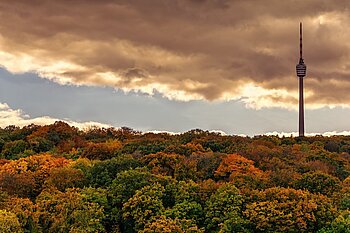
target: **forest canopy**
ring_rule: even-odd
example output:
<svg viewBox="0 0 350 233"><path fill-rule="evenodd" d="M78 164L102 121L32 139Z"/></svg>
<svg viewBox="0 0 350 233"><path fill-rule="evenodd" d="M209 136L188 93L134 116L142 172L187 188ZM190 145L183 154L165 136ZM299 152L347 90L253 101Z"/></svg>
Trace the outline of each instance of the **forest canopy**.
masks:
<svg viewBox="0 0 350 233"><path fill-rule="evenodd" d="M10 126L0 129L0 232L133 232L149 233L154 232L218 232L222 233L235 232L350 232L350 136L281 137L267 136L243 137L210 132L197 129L180 134L172 135L165 133L144 133L127 128L101 128L93 127L83 131L62 122L44 126L30 125L23 127Z"/></svg>

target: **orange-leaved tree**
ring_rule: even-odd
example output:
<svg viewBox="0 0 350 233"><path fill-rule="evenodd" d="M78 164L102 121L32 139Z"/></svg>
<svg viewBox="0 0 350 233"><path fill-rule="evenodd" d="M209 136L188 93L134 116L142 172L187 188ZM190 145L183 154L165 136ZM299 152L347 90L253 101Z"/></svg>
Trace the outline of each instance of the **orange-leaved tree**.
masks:
<svg viewBox="0 0 350 233"><path fill-rule="evenodd" d="M223 158L221 163L215 172L215 176L222 179L226 181L232 181L238 187L249 185L252 188L265 184L268 177L268 174L259 169L254 166L254 162L238 154L230 154Z"/></svg>
<svg viewBox="0 0 350 233"><path fill-rule="evenodd" d="M55 157L50 154L47 153L43 154L35 155L11 161L5 164L0 166L0 188L5 191L11 195L17 195L20 197L26 197L33 198L39 194L45 181L49 176L51 170L55 168L62 167L70 163L71 161L61 157Z"/></svg>
<svg viewBox="0 0 350 233"><path fill-rule="evenodd" d="M92 142L88 143L86 147L84 149L82 156L87 158L90 159L97 159L102 160L109 159L115 156L122 147L122 145L120 141L116 139L117 140L109 140L106 142Z"/></svg>
<svg viewBox="0 0 350 233"><path fill-rule="evenodd" d="M313 194L305 190L297 190L290 188L285 188L275 187L260 191L254 190L250 195L246 197L246 209L243 213L253 227L253 232L315 232L330 223L336 217L336 209L333 204L332 200L321 194Z"/></svg>

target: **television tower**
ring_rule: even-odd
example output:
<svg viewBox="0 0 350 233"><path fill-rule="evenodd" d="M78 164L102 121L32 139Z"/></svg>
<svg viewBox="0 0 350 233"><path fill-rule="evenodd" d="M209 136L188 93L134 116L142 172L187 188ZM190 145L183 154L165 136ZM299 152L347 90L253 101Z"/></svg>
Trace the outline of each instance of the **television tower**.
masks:
<svg viewBox="0 0 350 233"><path fill-rule="evenodd" d="M299 62L296 66L296 73L299 78L299 137L303 137L304 135L304 105L303 86L303 80L306 75L306 66L303 59L302 52L302 24L300 21L300 57Z"/></svg>

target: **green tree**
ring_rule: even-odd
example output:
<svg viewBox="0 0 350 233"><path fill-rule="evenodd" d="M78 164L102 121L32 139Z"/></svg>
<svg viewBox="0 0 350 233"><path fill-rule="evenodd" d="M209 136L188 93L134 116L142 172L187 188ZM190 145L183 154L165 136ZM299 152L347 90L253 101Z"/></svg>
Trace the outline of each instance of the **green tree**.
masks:
<svg viewBox="0 0 350 233"><path fill-rule="evenodd" d="M199 194L200 186L196 183L194 181L188 180L190 181L180 181L175 183L175 189L173 190L174 194L174 199L175 203L180 203L184 201L195 202L200 202L200 198Z"/></svg>
<svg viewBox="0 0 350 233"><path fill-rule="evenodd" d="M230 233L235 232L244 233L248 233L255 232L251 230L249 225L249 221L234 213L229 213L227 216L227 218L223 223L219 224L220 228L219 233Z"/></svg>
<svg viewBox="0 0 350 233"><path fill-rule="evenodd" d="M4 145L6 144L4 143L6 143L4 139L0 137L0 154L2 150Z"/></svg>
<svg viewBox="0 0 350 233"><path fill-rule="evenodd" d="M0 232L5 233L19 233L24 232L20 225L20 224L16 215L15 213L9 212L5 210L0 210Z"/></svg>
<svg viewBox="0 0 350 233"><path fill-rule="evenodd" d="M124 156L120 156L110 159L101 161L97 161L91 168L86 175L88 177L86 177L89 181L90 185L94 186L95 187L106 187L110 185L115 178L117 174L123 171L138 167L140 166L140 162L132 157L133 156L126 155Z"/></svg>
<svg viewBox="0 0 350 233"><path fill-rule="evenodd" d="M31 147L36 153L45 152L49 151L50 150L54 147L54 143L47 139L48 138L40 137L30 137L28 140L29 143Z"/></svg>
<svg viewBox="0 0 350 233"><path fill-rule="evenodd" d="M343 180L342 184L342 188L340 192L340 209L346 210L347 208L349 211L350 207L350 176Z"/></svg>
<svg viewBox="0 0 350 233"><path fill-rule="evenodd" d="M206 226L206 230L210 232L218 232L220 229L220 224L221 224L230 219L237 219L231 223L237 225L241 224L242 220L242 216L241 214L243 201L243 197L241 195L239 190L232 184L225 184L218 189L209 199L206 204L205 212L206 214L206 218L205 222Z"/></svg>
<svg viewBox="0 0 350 233"><path fill-rule="evenodd" d="M204 212L202 207L199 203L192 201L183 201L183 202L175 204L172 208L168 209L164 212L164 215L173 219L182 219L191 220L198 225L200 225L203 221L204 216Z"/></svg>
<svg viewBox="0 0 350 233"><path fill-rule="evenodd" d="M165 189L158 183L157 183L144 187L136 192L134 196L127 201L123 206L123 218L127 224L131 223L135 231L142 230L148 221L151 221L155 217L161 214L165 210L162 202L162 198L164 194Z"/></svg>
<svg viewBox="0 0 350 233"><path fill-rule="evenodd" d="M14 141L6 142L2 149L2 156L7 159L17 159L21 157L20 155L28 148L28 144L23 140L18 140Z"/></svg>
<svg viewBox="0 0 350 233"><path fill-rule="evenodd" d="M36 199L39 223L44 232L104 232L105 230L101 222L104 218L103 207L96 203L87 201L81 193L79 189L69 189L64 192L56 190L43 191Z"/></svg>
<svg viewBox="0 0 350 233"><path fill-rule="evenodd" d="M326 227L317 232L320 233L350 233L350 212L348 211L341 213L331 224L329 227Z"/></svg>
<svg viewBox="0 0 350 233"><path fill-rule="evenodd" d="M145 169L139 168L135 168L137 169L132 169L118 173L116 177L113 181L109 189L110 193L113 198L113 204L120 204L124 203L135 194L135 192L145 186L149 185L156 180L154 175L149 172Z"/></svg>
<svg viewBox="0 0 350 233"><path fill-rule="evenodd" d="M104 218L100 219L102 224L103 224L107 232L116 232L112 230L115 228L120 228L113 221L112 211L112 207L108 199L108 190L103 188L98 188L86 187L82 189L81 190L81 195L85 203L86 202L91 203L95 203L102 207L103 207L104 214Z"/></svg>
<svg viewBox="0 0 350 233"><path fill-rule="evenodd" d="M326 195L330 195L337 191L339 191L341 187L340 184L340 180L337 178L333 176L320 172L311 172L304 174L300 179L296 181L295 187L299 189L306 189L314 193L320 193Z"/></svg>
<svg viewBox="0 0 350 233"><path fill-rule="evenodd" d="M136 169L132 169L118 173L116 177L109 188L110 204L112 207L112 217L114 224L118 225L122 225L122 210L123 204L129 200L136 192L138 190L146 186L151 184L156 181L156 177L145 169L137 168Z"/></svg>

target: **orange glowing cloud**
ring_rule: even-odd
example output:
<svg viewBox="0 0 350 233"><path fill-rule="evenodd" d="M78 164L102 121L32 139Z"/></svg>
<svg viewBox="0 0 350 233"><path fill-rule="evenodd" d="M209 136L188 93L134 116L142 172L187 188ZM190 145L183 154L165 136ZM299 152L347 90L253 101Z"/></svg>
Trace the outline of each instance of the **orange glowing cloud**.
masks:
<svg viewBox="0 0 350 233"><path fill-rule="evenodd" d="M210 0L197 1L177 0L173 1L109 0L95 1L83 0L69 1L18 0L14 1L1 1L0 6L0 65L13 73L33 72L61 84L109 86L124 90L146 93L151 95L158 92L170 99L185 101L194 100L221 100L242 99L248 107L257 108L272 107L295 108L297 101L297 82L294 69L298 59L298 22L302 19L304 23L305 60L308 67L308 74L305 82L307 108L314 108L329 106L350 106L350 48L350 32L348 28L350 20L347 1L336 0L332 1L280 1L274 0L260 1L256 0L240 1Z"/></svg>

